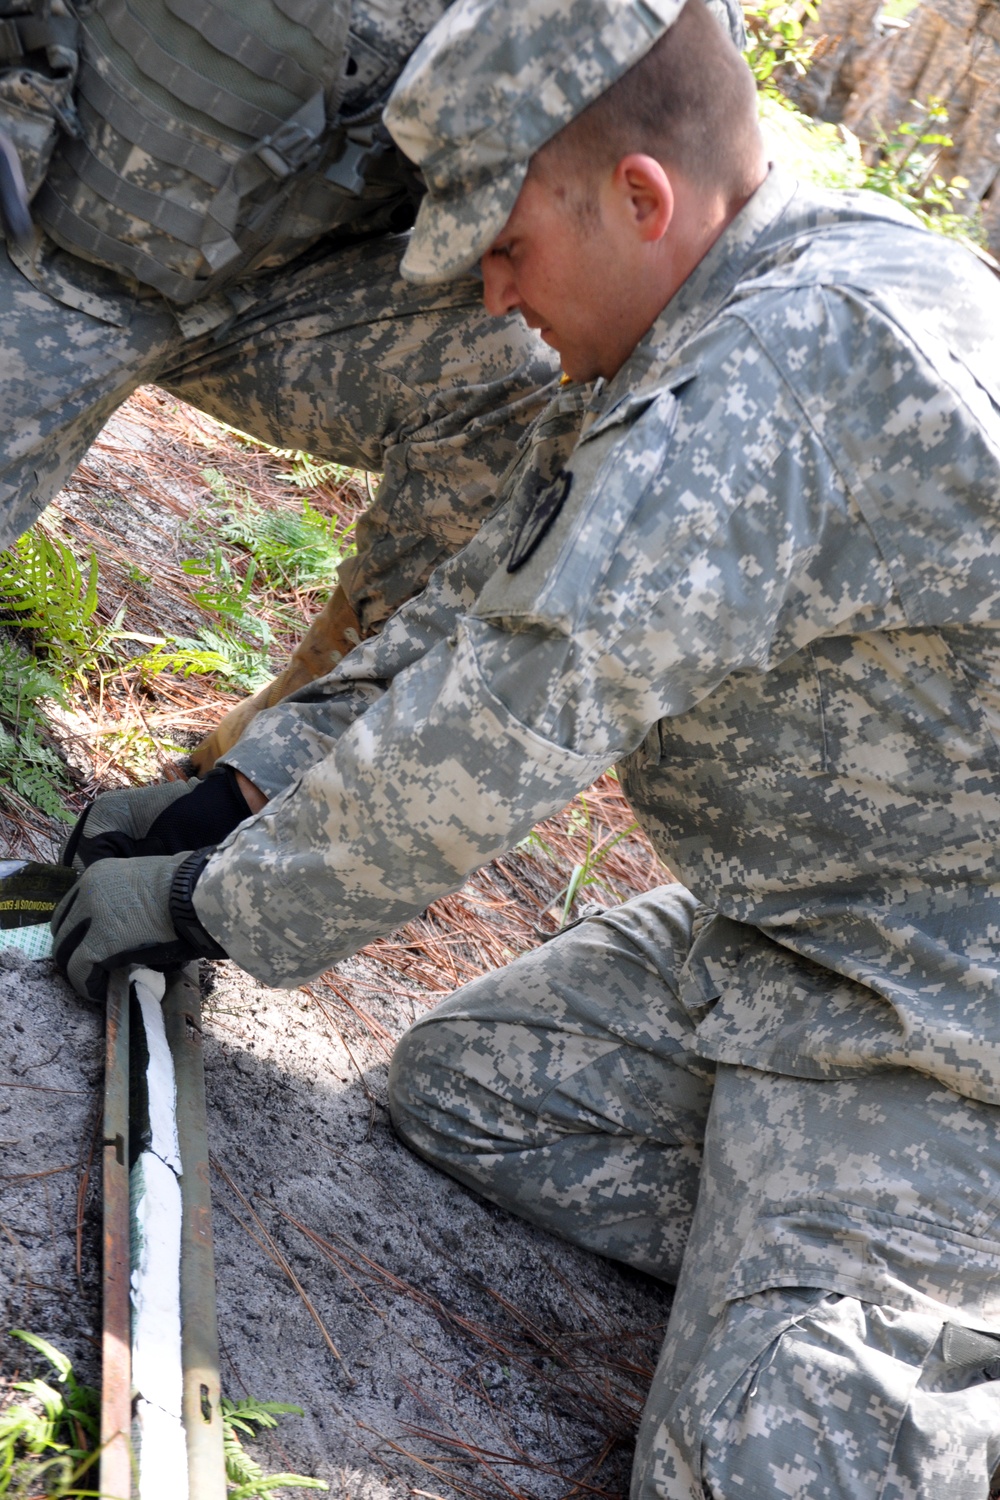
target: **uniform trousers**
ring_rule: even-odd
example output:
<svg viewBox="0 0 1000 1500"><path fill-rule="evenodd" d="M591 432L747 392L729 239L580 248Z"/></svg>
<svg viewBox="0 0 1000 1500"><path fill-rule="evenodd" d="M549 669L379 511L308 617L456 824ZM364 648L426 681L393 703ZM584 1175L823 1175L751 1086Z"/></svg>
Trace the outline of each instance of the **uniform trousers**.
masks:
<svg viewBox="0 0 1000 1500"><path fill-rule="evenodd" d="M164 298L44 242L35 260L19 270L0 243L0 547L25 530L66 482L107 419L138 386L150 382L268 443L383 474L375 502L357 528L358 555L342 567L340 579L365 630L372 629L422 587L433 568L468 541L495 503L499 481L525 428L547 399L541 390L558 376L558 360L520 318L493 319L483 309L481 283L470 275L440 287L416 288L398 275L405 237L383 232L350 244L332 237L288 268L253 276L226 295L221 324L189 338Z"/></svg>
<svg viewBox="0 0 1000 1500"><path fill-rule="evenodd" d="M577 926L508 967L465 986L412 1027L395 1050L389 1099L396 1129L415 1151L494 1202L567 1239L677 1284L670 1322L638 1435L631 1500L773 1500L987 1500L1000 1442L1000 1112L911 1070L883 1067L849 1077L803 1079L700 1058L695 1020L682 1006L679 981L700 907L682 885L669 885Z"/></svg>

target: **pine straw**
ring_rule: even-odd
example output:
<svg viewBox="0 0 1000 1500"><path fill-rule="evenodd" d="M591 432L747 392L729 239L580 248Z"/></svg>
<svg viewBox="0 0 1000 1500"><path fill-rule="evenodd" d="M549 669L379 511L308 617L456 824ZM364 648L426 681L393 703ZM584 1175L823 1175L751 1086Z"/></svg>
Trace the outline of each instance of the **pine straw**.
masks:
<svg viewBox="0 0 1000 1500"><path fill-rule="evenodd" d="M400 1218L469 1293L449 1303L366 1253L348 1236L332 1230L322 1235L261 1192L252 1194L261 1207L307 1241L372 1315L391 1325L395 1338L404 1338L405 1321L393 1305L400 1296L435 1320L451 1338L460 1368L431 1359L420 1341L406 1340L428 1374L426 1385L401 1376L400 1382L424 1418L401 1423L402 1436L387 1434L359 1420L369 1458L398 1481L400 1458L447 1491L447 1500L532 1500L543 1478L547 1494L558 1484L561 1500L623 1500L638 1426L665 1329L660 1323L635 1329L612 1318L569 1283L555 1265L543 1259L544 1271L561 1287L573 1312L570 1317L547 1313L545 1322L491 1286L434 1238L396 1202L387 1184L377 1177L378 1188L393 1201ZM240 1213L222 1199L219 1203L290 1280L330 1348L332 1338L290 1267L289 1256L221 1163L212 1158L213 1171L238 1200ZM410 1492L445 1500L438 1490ZM343 1373L354 1383L348 1364Z"/></svg>

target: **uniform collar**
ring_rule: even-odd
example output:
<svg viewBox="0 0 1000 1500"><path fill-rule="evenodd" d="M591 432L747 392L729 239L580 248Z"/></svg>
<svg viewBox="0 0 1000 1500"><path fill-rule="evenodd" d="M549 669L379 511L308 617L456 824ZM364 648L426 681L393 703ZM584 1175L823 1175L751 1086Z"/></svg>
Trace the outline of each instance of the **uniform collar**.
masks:
<svg viewBox="0 0 1000 1500"><path fill-rule="evenodd" d="M729 299L774 223L781 217L799 188L796 181L772 165L766 178L676 292L623 366L609 382L596 382L590 407L588 427L628 396L636 396L648 385L659 384L691 337L714 316Z"/></svg>

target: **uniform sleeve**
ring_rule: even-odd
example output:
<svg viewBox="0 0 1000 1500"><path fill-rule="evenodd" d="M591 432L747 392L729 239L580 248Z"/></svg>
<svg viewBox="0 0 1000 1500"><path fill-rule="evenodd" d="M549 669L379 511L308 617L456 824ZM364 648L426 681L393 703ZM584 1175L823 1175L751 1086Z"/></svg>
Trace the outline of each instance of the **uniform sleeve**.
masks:
<svg viewBox="0 0 1000 1500"><path fill-rule="evenodd" d="M523 512L531 507L538 488L560 472L575 448L589 391L579 386L559 391L523 436L521 450L504 479L492 513L469 543L434 572L421 592L393 615L378 635L354 649L331 673L258 716L221 762L241 771L270 798L289 787L299 775L331 754L338 739L360 715L377 703L391 682L455 633L458 621L473 608L488 579L498 571L509 549L509 533Z"/></svg>
<svg viewBox="0 0 1000 1500"><path fill-rule="evenodd" d="M457 620L473 605L485 579L494 571L507 534L502 513L489 520L469 545L434 573L424 591L394 614L380 633L352 650L333 671L256 716L238 742L219 761L239 770L271 799L289 788L304 771L328 758L354 721L378 703L393 680L425 658L454 632Z"/></svg>
<svg viewBox="0 0 1000 1500"><path fill-rule="evenodd" d="M355 662L349 685L343 669L295 701L259 718L252 742L259 752L269 724L301 745L301 774L211 859L195 891L195 906L206 928L242 966L268 983L298 983L408 919L512 844L637 745L657 719L685 712L733 671L766 671L820 635L895 621L892 586L868 527L779 372L743 328L733 326L711 351L710 372L605 414L571 456L563 505L531 555L510 572L511 542L528 502L545 503L548 480L488 524L461 579L444 569L434 588L442 607L432 621L410 605L388 627L377 650ZM253 778L252 758L226 757ZM359 700L365 711L346 722Z"/></svg>

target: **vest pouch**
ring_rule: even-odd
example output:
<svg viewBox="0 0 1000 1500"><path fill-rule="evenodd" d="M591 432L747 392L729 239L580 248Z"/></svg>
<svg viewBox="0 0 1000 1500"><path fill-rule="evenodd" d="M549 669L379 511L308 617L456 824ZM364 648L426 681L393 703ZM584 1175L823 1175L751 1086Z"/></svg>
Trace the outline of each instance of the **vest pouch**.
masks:
<svg viewBox="0 0 1000 1500"><path fill-rule="evenodd" d="M76 133L79 128L72 99L78 64L78 22L62 0L0 0L0 130L8 137L19 159L29 200L34 197L42 183L61 132Z"/></svg>
<svg viewBox="0 0 1000 1500"><path fill-rule="evenodd" d="M0 128L12 141L21 163L29 200L33 199L44 179L57 142L63 129L77 129L72 103L73 79L50 78L27 69L9 69L0 73Z"/></svg>
<svg viewBox="0 0 1000 1500"><path fill-rule="evenodd" d="M153 287L181 307L211 295L287 244L287 259L303 246L301 215L287 229L286 204L301 196L302 185L344 151L337 119L349 15L349 0L95 0L81 19L81 56L77 104L81 129L79 139L60 141L36 203L36 220L61 247ZM337 200L355 214L358 195L343 190ZM330 227L328 221L314 225L313 240Z"/></svg>

